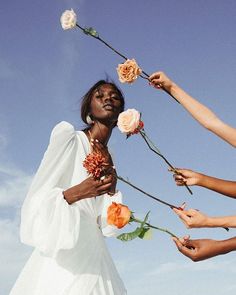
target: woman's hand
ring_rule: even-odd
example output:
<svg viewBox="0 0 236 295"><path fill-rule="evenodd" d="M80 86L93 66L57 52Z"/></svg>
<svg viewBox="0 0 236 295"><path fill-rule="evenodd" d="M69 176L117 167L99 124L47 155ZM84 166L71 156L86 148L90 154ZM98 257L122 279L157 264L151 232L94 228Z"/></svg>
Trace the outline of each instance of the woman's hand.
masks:
<svg viewBox="0 0 236 295"><path fill-rule="evenodd" d="M113 166L113 162L110 154L108 150L107 146L105 146L96 139L91 139L91 145L94 153L95 152L100 152L105 159L105 161L109 166Z"/></svg>
<svg viewBox="0 0 236 295"><path fill-rule="evenodd" d="M224 253L225 252L222 246L222 245L221 241L219 241L208 239L199 239L193 240L181 238L182 239L173 238L174 243L175 242L176 246L181 253L195 262L207 259Z"/></svg>
<svg viewBox="0 0 236 295"><path fill-rule="evenodd" d="M176 167L174 171L178 172L173 175L176 185L181 186L185 185L185 184L189 186L195 185L199 185L203 176L204 175L199 173L188 169L184 169L177 168ZM173 169L169 169L169 171L173 172Z"/></svg>
<svg viewBox="0 0 236 295"><path fill-rule="evenodd" d="M155 72L149 77L150 85L155 87L155 88L159 89L163 88L169 92L174 84L163 72Z"/></svg>
<svg viewBox="0 0 236 295"><path fill-rule="evenodd" d="M112 195L115 194L117 181L116 172L112 159L107 147L105 146L96 139L91 139L91 145L93 149L94 152L100 152L105 159L105 161L108 165L105 172L107 176L108 174L112 179L112 184L108 193L108 194Z"/></svg>
<svg viewBox="0 0 236 295"><path fill-rule="evenodd" d="M102 180L96 180L91 176L86 179L79 184L68 189L63 192L64 197L68 204L72 204L77 201L87 198L91 198L108 193L109 193L112 187L114 181L112 175L108 175Z"/></svg>
<svg viewBox="0 0 236 295"><path fill-rule="evenodd" d="M209 223L210 218L206 215L195 209L183 210L181 210L173 208L173 210L179 217L188 229L189 228L197 228L206 227L210 226L210 221Z"/></svg>

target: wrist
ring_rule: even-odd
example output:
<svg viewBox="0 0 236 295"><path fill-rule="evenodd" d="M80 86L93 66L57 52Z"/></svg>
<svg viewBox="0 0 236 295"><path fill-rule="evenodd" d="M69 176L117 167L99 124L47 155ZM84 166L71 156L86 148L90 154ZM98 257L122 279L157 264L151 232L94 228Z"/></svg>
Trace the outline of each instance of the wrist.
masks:
<svg viewBox="0 0 236 295"><path fill-rule="evenodd" d="M229 239L220 241L216 241L218 242L220 254L226 254L232 251L236 250L236 242L235 238L231 238Z"/></svg>
<svg viewBox="0 0 236 295"><path fill-rule="evenodd" d="M205 187L206 185L207 179L206 181L206 176L204 174L198 173L196 171L196 177L195 175L196 181L196 185Z"/></svg>
<svg viewBox="0 0 236 295"><path fill-rule="evenodd" d="M75 187L70 188L64 191L63 192L64 199L68 202L67 203L71 205L72 204L82 199L83 199L83 198L78 189L76 185Z"/></svg>
<svg viewBox="0 0 236 295"><path fill-rule="evenodd" d="M217 220L218 222L217 218L213 217L208 217L207 215L205 225L204 227L216 227L220 226L216 223L218 223Z"/></svg>
<svg viewBox="0 0 236 295"><path fill-rule="evenodd" d="M179 86L172 81L170 80L165 84L167 85L164 85L166 90L167 90L173 95L177 92L179 87L177 87Z"/></svg>

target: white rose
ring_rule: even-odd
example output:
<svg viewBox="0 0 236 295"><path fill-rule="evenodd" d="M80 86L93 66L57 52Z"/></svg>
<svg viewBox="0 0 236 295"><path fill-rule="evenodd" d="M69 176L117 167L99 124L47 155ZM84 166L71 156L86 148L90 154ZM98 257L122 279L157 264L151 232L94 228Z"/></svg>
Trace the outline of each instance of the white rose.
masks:
<svg viewBox="0 0 236 295"><path fill-rule="evenodd" d="M73 10L73 9L69 10L64 11L64 12L61 16L60 20L62 28L65 30L71 29L75 27L76 26L77 18L77 17L74 11Z"/></svg>
<svg viewBox="0 0 236 295"><path fill-rule="evenodd" d="M137 110L133 109L129 109L119 114L117 125L119 129L122 133L126 133L128 134L133 132L138 128L140 121L140 114Z"/></svg>

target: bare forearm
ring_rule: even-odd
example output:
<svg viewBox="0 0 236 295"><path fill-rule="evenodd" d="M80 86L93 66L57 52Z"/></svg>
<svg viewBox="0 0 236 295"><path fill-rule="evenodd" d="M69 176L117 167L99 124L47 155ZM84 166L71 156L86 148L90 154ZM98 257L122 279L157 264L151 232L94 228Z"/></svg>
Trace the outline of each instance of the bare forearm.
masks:
<svg viewBox="0 0 236 295"><path fill-rule="evenodd" d="M214 191L232 198L236 198L236 182L234 181L229 181L221 179L216 178L209 176L201 174L200 178L199 179L198 185Z"/></svg>
<svg viewBox="0 0 236 295"><path fill-rule="evenodd" d="M219 254L225 254L236 250L236 237L231 238L226 240L219 241Z"/></svg>
<svg viewBox="0 0 236 295"><path fill-rule="evenodd" d="M170 90L171 93L181 104L199 123L205 127L205 128L210 129L211 126L216 123L218 119L214 113L208 108L199 102L188 94L182 89L177 85L173 83L173 85Z"/></svg>
<svg viewBox="0 0 236 295"><path fill-rule="evenodd" d="M219 119L210 109L199 102L188 94L176 84L172 83L170 88L170 92L193 117L196 120L204 127L214 133L221 138L226 141L233 146L236 147L236 129L228 125Z"/></svg>
<svg viewBox="0 0 236 295"><path fill-rule="evenodd" d="M205 227L227 227L236 228L236 216L226 216L224 217L208 217L206 222Z"/></svg>
<svg viewBox="0 0 236 295"><path fill-rule="evenodd" d="M69 203L67 204L72 204L75 202L82 200L86 198L91 198L105 194L109 192L111 188L112 184L112 179L113 181L112 175L108 176L102 180L96 180L91 176L86 179L79 184L67 189L63 193L65 200Z"/></svg>
<svg viewBox="0 0 236 295"><path fill-rule="evenodd" d="M81 200L85 198L85 196L83 196L80 192L79 185L75 185L77 186L74 186L64 191L63 194L65 199L68 203L69 204L73 204L73 203Z"/></svg>

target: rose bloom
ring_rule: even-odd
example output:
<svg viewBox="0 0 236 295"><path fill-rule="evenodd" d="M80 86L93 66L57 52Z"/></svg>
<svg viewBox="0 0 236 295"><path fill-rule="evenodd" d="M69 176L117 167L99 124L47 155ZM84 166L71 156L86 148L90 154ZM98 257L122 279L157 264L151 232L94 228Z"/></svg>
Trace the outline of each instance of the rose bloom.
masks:
<svg viewBox="0 0 236 295"><path fill-rule="evenodd" d="M120 228L124 227L127 223L129 223L131 215L131 212L128 207L122 204L118 204L114 202L108 207L107 214L107 222L109 225L113 225L120 229Z"/></svg>
<svg viewBox="0 0 236 295"><path fill-rule="evenodd" d="M74 11L73 10L73 9L69 10L64 11L64 12L61 16L60 20L62 28L65 30L71 29L75 27L76 26L77 18L77 17Z"/></svg>
<svg viewBox="0 0 236 295"><path fill-rule="evenodd" d="M140 130L144 128L144 125L143 121L140 120L139 123L138 127L130 134L134 135L132 134L137 134L141 131Z"/></svg>
<svg viewBox="0 0 236 295"><path fill-rule="evenodd" d="M127 59L125 63L121 64L119 64L117 68L117 72L119 77L119 81L123 83L133 83L138 77L142 72L135 60L136 59L130 59L132 60Z"/></svg>
<svg viewBox="0 0 236 295"><path fill-rule="evenodd" d="M140 114L137 110L133 109L127 109L127 110L119 114L118 119L117 125L120 131L123 133L131 134L132 133L137 129L140 123Z"/></svg>

